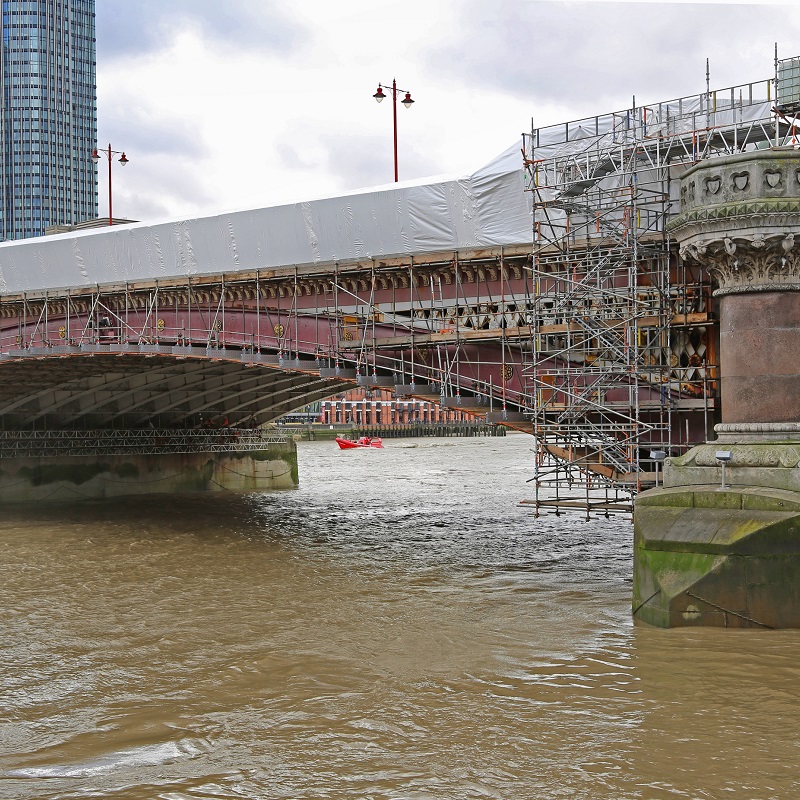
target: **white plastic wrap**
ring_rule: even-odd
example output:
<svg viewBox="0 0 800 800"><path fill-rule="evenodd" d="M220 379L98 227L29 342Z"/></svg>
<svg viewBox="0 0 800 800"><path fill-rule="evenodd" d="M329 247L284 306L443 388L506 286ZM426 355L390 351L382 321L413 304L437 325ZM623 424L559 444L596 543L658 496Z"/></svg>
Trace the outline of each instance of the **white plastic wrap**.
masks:
<svg viewBox="0 0 800 800"><path fill-rule="evenodd" d="M342 196L258 209L244 210L184 220L114 226L0 244L0 294L179 277L316 264L331 264L442 251L466 251L494 246L529 244L532 238L531 193L526 193L520 142L474 173L463 177L445 176L372 188ZM710 126L746 125L770 117L770 102L758 101L746 105L714 96L713 104L703 95L539 129L535 145L536 159L554 159L596 149L598 141L624 144L632 134L654 139Z"/></svg>
<svg viewBox="0 0 800 800"><path fill-rule="evenodd" d="M313 200L294 204L225 213L184 220L112 226L0 244L0 294L204 274L351 261L438 251L463 250L531 242L531 195L524 191L521 150L517 144L471 176L435 178L389 185L338 197Z"/></svg>

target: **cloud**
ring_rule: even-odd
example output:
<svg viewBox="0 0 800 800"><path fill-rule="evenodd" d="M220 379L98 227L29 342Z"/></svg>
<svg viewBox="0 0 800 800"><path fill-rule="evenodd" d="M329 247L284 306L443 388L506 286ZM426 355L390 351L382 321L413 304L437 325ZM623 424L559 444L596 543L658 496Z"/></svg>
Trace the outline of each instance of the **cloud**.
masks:
<svg viewBox="0 0 800 800"><path fill-rule="evenodd" d="M114 202L114 216L143 221L173 217L176 204L182 205L187 216L202 210L207 212L217 208L217 197L212 187L205 181L203 171L197 164L187 159L150 155L145 158L134 156L123 170L115 162L112 167ZM107 161L102 159L99 166L99 215L107 214L108 205L106 177Z"/></svg>
<svg viewBox="0 0 800 800"><path fill-rule="evenodd" d="M343 132L326 137L324 144L326 170L333 176L336 184L343 187L362 188L393 181L394 170L393 153L390 137L358 134L348 134ZM441 171L440 167L434 159L425 153L420 151L411 143L406 143L398 154L400 179L410 176L431 175Z"/></svg>
<svg viewBox="0 0 800 800"><path fill-rule="evenodd" d="M155 113L154 109L143 106L120 106L106 109L107 121L102 131L110 140L112 144L116 142L130 153L146 153L151 156L174 156L190 159L199 159L207 154L208 148L203 136L190 121L177 115L170 117Z"/></svg>
<svg viewBox="0 0 800 800"><path fill-rule="evenodd" d="M582 116L592 105L600 113L626 107L633 94L646 103L697 93L705 88L705 59L710 58L713 89L755 79L748 68L756 62L762 66L755 78L770 78L774 37L778 35L791 46L800 30L796 13L785 6L662 3L550 2L486 3L482 0L464 0L461 23L443 47L429 56L431 67L443 70L457 62L462 78L485 90L493 90L529 98L530 102L576 108L566 119ZM777 15L782 20L779 31L774 27Z"/></svg>
<svg viewBox="0 0 800 800"><path fill-rule="evenodd" d="M787 47L800 39L800 12L792 6L578 2L535 0L353 0L343 3L236 0L144 0L126 5L114 0L98 4L98 72L98 128L101 146L110 141L132 159L123 179L131 195L130 215L143 218L298 201L392 182L392 103L376 104L372 97L377 84L397 80L418 102L397 112L400 180L444 173L470 174L516 141L532 124L543 126L628 108L633 94L641 104L701 93L705 88L706 57L711 61L711 87L716 89L771 77L775 34L788 43L782 56L797 55Z"/></svg>
<svg viewBox="0 0 800 800"><path fill-rule="evenodd" d="M276 0L172 0L168 2L161 0L103 0L103 10L96 14L98 62L108 62L132 56L141 56L168 46L175 37L189 30L201 34L210 47L216 50L233 49L255 49L265 52L286 52L306 38L305 30L282 11L282 4Z"/></svg>

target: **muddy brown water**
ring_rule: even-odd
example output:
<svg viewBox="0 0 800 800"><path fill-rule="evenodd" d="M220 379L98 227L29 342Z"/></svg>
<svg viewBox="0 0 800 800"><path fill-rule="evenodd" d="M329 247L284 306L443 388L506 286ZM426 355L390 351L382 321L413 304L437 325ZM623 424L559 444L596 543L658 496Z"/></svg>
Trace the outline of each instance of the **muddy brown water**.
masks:
<svg viewBox="0 0 800 800"><path fill-rule="evenodd" d="M632 625L630 614L632 527L625 519L534 518L516 502L530 493L531 439L520 434L502 439L389 440L384 450L339 451L333 443L300 444L301 488L272 494L167 497L0 511L0 797L14 800L64 798L195 800L199 798L297 798L431 800L563 798L726 798L762 800L800 796L800 632L690 630L662 631Z"/></svg>

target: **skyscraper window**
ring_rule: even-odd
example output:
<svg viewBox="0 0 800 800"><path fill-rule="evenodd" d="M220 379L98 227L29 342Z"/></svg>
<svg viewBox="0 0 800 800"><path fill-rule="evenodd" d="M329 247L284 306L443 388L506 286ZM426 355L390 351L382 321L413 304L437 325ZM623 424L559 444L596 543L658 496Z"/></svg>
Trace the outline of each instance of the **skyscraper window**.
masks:
<svg viewBox="0 0 800 800"><path fill-rule="evenodd" d="M0 186L0 241L42 235L48 225L68 225L95 218L98 212L95 168L89 156L96 140L95 0L2 0L3 36L0 42L0 72L2 76L3 100L0 110L0 138L2 142L2 174ZM33 175L66 174L73 176L70 191L58 198L46 181L32 180ZM82 69L72 69L70 64L81 63Z"/></svg>

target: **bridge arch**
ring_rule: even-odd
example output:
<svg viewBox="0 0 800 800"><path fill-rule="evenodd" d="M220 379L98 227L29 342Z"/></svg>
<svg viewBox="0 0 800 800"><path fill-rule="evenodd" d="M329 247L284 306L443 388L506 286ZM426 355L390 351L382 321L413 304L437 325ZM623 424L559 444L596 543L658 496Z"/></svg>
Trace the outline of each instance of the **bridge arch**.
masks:
<svg viewBox="0 0 800 800"><path fill-rule="evenodd" d="M354 378L321 377L319 365L310 360L283 365L276 356L243 354L238 351L212 353L174 354L172 348L143 352L108 346L102 352L70 352L71 348L53 348L45 355L6 356L0 359L0 423L4 429L31 430L52 428L65 429L146 428L188 428L225 421L232 426L256 427L269 423L292 410L351 388L356 382Z"/></svg>

